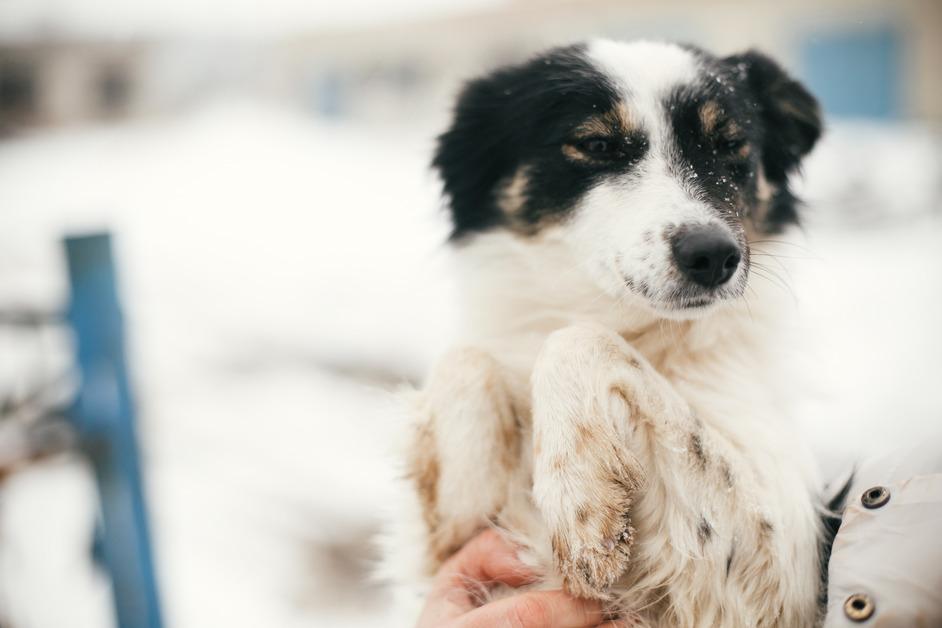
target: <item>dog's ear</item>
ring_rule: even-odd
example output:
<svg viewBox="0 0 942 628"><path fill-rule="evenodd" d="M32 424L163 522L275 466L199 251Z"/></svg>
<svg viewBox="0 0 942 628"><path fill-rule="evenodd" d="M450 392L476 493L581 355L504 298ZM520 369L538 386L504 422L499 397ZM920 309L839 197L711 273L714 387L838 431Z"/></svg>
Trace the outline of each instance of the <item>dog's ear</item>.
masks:
<svg viewBox="0 0 942 628"><path fill-rule="evenodd" d="M789 76L775 61L756 51L750 51L728 57L722 61L731 65L735 74L745 81L753 96L764 127L764 136L762 140L762 161L766 177L774 183L785 184L789 173L796 169L803 157L814 147L822 132L822 121L818 102L803 85Z"/></svg>
<svg viewBox="0 0 942 628"><path fill-rule="evenodd" d="M512 148L508 143L506 127L511 94L509 72L504 70L468 82L458 96L450 128L438 138L433 165L439 172L452 211L454 236L489 227L499 221L500 215L494 208L493 195L498 180L513 168L515 159Z"/></svg>

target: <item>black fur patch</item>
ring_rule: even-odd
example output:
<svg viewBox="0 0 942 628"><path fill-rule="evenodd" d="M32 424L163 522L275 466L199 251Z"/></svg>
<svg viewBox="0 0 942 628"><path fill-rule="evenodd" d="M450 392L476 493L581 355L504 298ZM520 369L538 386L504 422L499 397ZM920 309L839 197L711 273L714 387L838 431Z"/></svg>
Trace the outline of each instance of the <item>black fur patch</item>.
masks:
<svg viewBox="0 0 942 628"><path fill-rule="evenodd" d="M707 457L705 452L701 435L695 431L690 434L690 451L701 469L705 468L707 464Z"/></svg>
<svg viewBox="0 0 942 628"><path fill-rule="evenodd" d="M706 201L732 224L756 202L757 151L753 147L757 144L759 134L754 114L750 113L750 103L725 92L725 85L706 79L703 85L680 87L671 94L666 103L669 112L680 159L673 164L675 175L686 179L690 186L700 191L700 199ZM706 130L700 113L705 109L715 110L715 120L712 130Z"/></svg>
<svg viewBox="0 0 942 628"><path fill-rule="evenodd" d="M712 538L714 530L712 526L705 517L701 515L697 531L699 541L702 546Z"/></svg>
<svg viewBox="0 0 942 628"><path fill-rule="evenodd" d="M788 176L798 168L801 158L809 152L821 135L821 120L817 102L799 83L791 79L774 61L755 51L720 59L700 50L687 47L700 59L705 71L699 84L678 88L667 100L681 161L677 168L679 174L685 176L721 214L731 220L751 216L758 232L775 233L798 221L797 200L788 187ZM760 165L767 181L771 184L773 195L761 212L755 211L759 203L758 169ZM715 121L706 129L701 112L709 106L715 113Z"/></svg>
<svg viewBox="0 0 942 628"><path fill-rule="evenodd" d="M507 183L521 166L527 166L527 185L522 195L525 201L516 219L526 224L535 225L545 218L564 213L601 178L614 171L623 172L646 148L646 139L636 133L629 135L612 133L608 140L620 143L613 147L621 151L622 158L575 162L564 155L561 149L567 142L585 141L572 136L575 129L587 119L613 111L621 98L608 78L586 59L584 45L554 49L523 64L506 68L470 82L459 96L451 128L439 137L433 164L440 172L453 217L453 239L509 222L497 204L498 185Z"/></svg>

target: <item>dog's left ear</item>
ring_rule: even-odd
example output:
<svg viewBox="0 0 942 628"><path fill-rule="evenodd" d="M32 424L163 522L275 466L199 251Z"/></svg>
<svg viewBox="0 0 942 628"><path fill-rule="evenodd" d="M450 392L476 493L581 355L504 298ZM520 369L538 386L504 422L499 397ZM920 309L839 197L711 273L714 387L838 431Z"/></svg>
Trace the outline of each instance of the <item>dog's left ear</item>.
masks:
<svg viewBox="0 0 942 628"><path fill-rule="evenodd" d="M762 161L766 177L773 183L786 184L788 174L797 168L801 160L815 145L822 133L822 121L818 102L803 85L789 76L775 61L756 51L749 51L744 53L727 57L723 61L731 66L734 75L738 74L747 84L752 93L763 122L764 134L762 141Z"/></svg>

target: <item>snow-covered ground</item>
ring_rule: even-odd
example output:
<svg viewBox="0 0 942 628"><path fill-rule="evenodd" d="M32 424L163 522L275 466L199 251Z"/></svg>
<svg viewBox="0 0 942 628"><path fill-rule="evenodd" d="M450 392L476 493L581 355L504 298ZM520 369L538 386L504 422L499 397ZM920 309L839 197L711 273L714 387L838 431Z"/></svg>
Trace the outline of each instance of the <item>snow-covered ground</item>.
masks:
<svg viewBox="0 0 942 628"><path fill-rule="evenodd" d="M393 469L386 455L397 424L389 390L400 380L416 380L448 340L454 314L436 183L426 170L434 127L395 130L323 125L300 114L260 104L219 103L177 119L40 135L0 145L0 304L59 306L65 295L58 241L62 234L107 227L116 234L130 332L144 452L163 599L171 627L384 625L385 591L362 581L371 554L368 539L389 496ZM826 469L897 444L939 436L942 423L942 265L942 151L939 138L921 127L836 126L808 164L803 192L809 203L808 243L795 250L795 269L785 276L807 344L794 350L807 376L801 394L802 415ZM15 475L0 489L0 622L6 612L16 627L109 626L108 587L85 562L94 495L86 470L74 460L62 458ZM43 366L11 341L0 347L0 387Z"/></svg>

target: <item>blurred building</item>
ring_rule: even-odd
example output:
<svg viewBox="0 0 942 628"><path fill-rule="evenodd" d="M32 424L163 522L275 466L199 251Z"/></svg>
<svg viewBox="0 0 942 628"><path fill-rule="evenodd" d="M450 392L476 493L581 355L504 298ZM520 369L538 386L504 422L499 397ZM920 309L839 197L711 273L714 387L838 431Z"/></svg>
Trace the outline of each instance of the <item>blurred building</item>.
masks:
<svg viewBox="0 0 942 628"><path fill-rule="evenodd" d="M0 130L26 126L57 125L163 112L221 92L278 99L322 116L403 124L413 121L438 123L461 81L499 64L521 60L541 48L601 36L620 39L657 38L695 43L722 55L754 46L770 53L807 82L831 116L942 121L942 81L938 80L937 62L942 58L942 2L935 0L795 0L786 3L767 0L628 0L512 0L462 12L457 10L436 17L342 27L253 41L204 37L152 38L147 41L75 35L50 40L41 30L0 46Z"/></svg>
<svg viewBox="0 0 942 628"><path fill-rule="evenodd" d="M53 41L38 39L0 45L0 134L24 126L68 124L121 117L135 112L135 83L140 74L141 44L86 41Z"/></svg>
<svg viewBox="0 0 942 628"><path fill-rule="evenodd" d="M453 92L459 78L476 75L497 64L516 61L543 47L598 36L622 39L659 38L695 43L723 55L754 46L770 53L810 84L832 116L942 120L942 81L938 81L938 63L942 56L942 4L936 0L796 0L788 3L765 0L727 0L719 3L693 0L569 0L517 0L497 7L469 14L376 28L311 34L285 43L280 64L284 89L316 110L329 115L375 115L376 103L382 103L383 114L407 116L425 116L428 102L440 102L442 96Z"/></svg>

